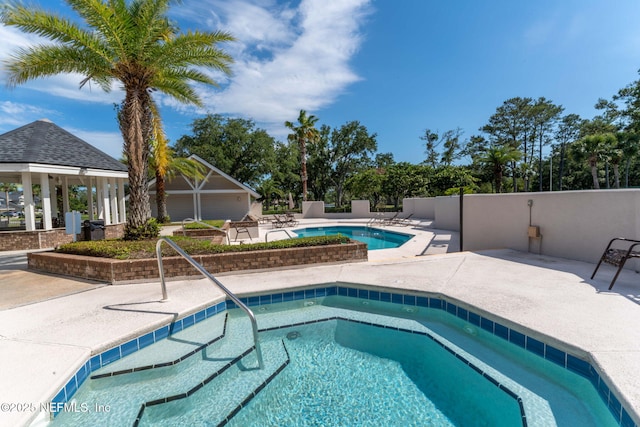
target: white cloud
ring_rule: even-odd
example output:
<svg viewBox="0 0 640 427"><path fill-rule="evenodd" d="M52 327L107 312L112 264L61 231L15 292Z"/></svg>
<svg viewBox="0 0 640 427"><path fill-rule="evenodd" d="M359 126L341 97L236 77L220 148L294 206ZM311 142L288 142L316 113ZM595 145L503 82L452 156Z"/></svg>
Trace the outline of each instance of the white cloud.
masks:
<svg viewBox="0 0 640 427"><path fill-rule="evenodd" d="M261 123L281 126L285 120L294 120L300 109L314 111L332 103L348 86L360 79L350 68L349 62L357 51L362 41L360 28L369 12L369 0L303 0L297 10L275 7L273 2L257 1L251 3L245 2L221 5L217 2L209 3L214 7L220 6L218 19L222 29L227 30L237 37L239 42L230 48L235 54L234 74L229 84L219 91L206 89L202 95L209 111L213 112L250 117Z"/></svg>

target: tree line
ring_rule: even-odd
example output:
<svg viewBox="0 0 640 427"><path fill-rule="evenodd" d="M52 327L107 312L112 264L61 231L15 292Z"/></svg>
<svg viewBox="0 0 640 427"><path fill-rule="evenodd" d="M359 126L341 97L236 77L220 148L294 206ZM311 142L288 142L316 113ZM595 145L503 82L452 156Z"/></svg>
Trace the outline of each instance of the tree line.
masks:
<svg viewBox="0 0 640 427"><path fill-rule="evenodd" d="M341 206L353 199L368 199L373 209L383 205L399 206L404 197L423 197L456 194L462 186L466 193L573 190L629 187L640 182L639 154L640 126L640 79L623 88L609 100L599 99L595 106L599 114L590 119L584 119L545 98L516 97L505 100L476 133L465 139L461 127L441 132L427 128L417 139L424 146L425 158L418 163L396 162L392 153L378 153L377 136L355 119L335 128L322 124L318 126L318 118L302 110L296 122L284 123L291 132L285 142L279 141L257 126L253 120L210 115L193 120L191 133L180 138L174 145L177 156L196 154L262 194L267 207L291 195L298 200L321 200Z"/></svg>

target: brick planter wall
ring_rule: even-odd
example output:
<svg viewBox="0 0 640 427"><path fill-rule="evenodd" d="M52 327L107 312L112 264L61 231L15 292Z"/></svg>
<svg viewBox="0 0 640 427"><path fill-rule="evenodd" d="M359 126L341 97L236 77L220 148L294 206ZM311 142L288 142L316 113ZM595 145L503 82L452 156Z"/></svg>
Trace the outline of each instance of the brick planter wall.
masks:
<svg viewBox="0 0 640 427"><path fill-rule="evenodd" d="M329 263L359 262L368 260L366 244L355 241L345 244L272 250L253 251L192 256L193 258L212 274L227 272L286 267L310 264ZM157 259L129 260L120 260L46 252L28 253L28 268L55 274L59 274L112 283L129 282L144 279L159 279ZM163 257L165 277L199 276L201 274L181 257Z"/></svg>
<svg viewBox="0 0 640 427"><path fill-rule="evenodd" d="M26 250L54 248L62 244L69 243L73 241L72 235L67 235L64 228L57 228L52 230L43 230L29 231L21 230L0 232L0 251L7 251ZM114 225L109 225L105 227L105 238L109 239L118 238L122 238L124 234L124 224L116 224ZM76 236L78 241L83 240L83 232Z"/></svg>

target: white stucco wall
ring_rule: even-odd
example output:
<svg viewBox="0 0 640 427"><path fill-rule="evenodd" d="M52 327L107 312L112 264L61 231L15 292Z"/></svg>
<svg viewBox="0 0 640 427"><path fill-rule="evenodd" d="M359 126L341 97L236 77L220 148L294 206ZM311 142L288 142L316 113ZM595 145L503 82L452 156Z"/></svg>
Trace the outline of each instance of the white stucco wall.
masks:
<svg viewBox="0 0 640 427"><path fill-rule="evenodd" d="M435 200L434 196L429 198L407 198L403 199L403 213L407 214L413 214L413 217L424 219L435 219Z"/></svg>
<svg viewBox="0 0 640 427"><path fill-rule="evenodd" d="M516 193L496 195L464 195L464 250L474 250L505 247L525 251L529 250L548 255L596 263L609 240L615 237L624 237L636 239L640 236L640 190L603 190L535 193ZM532 200L531 213L531 223L540 227L541 239L529 239L527 234L529 223L529 212L528 200Z"/></svg>
<svg viewBox="0 0 640 427"><path fill-rule="evenodd" d="M640 240L640 189L619 189L615 190L599 190L467 195L463 197L464 218L463 240L464 250L478 250L500 248L508 248L595 263L601 255L608 242L615 237L623 237ZM460 212L459 207L459 195L430 198L413 198L404 200L402 217L413 213L413 218L434 219L432 227L446 230L459 231ZM304 218L330 217L334 214L324 214L324 202L304 202L303 207ZM541 238L529 238L528 233L531 212L531 224L539 227ZM364 205L358 205L356 209L359 217L371 217L377 214L363 211ZM629 262L631 268L640 268L640 262ZM335 214L344 217L356 217L352 214ZM528 200L532 201L531 211L528 205ZM385 216L394 214L385 212Z"/></svg>

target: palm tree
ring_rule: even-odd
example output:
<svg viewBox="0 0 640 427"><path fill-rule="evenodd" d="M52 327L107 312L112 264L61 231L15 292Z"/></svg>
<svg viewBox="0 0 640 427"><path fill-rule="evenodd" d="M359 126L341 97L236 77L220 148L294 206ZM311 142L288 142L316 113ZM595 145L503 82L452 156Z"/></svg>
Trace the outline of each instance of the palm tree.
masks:
<svg viewBox="0 0 640 427"><path fill-rule="evenodd" d="M232 57L216 46L220 43L234 41L233 37L225 32L211 32L191 31L179 35L178 29L166 16L171 0L139 0L128 2L124 0L65 0L84 22L82 26L48 12L17 4L3 8L0 14L0 22L47 38L55 43L47 45L42 44L18 51L6 64L9 85L14 86L37 78L66 73L78 73L84 76L80 84L80 89L91 80L107 92L115 81L121 84L125 94L118 120L124 143L124 153L128 160L129 204L126 235L135 235L137 230L144 226L151 215L147 187L148 162L153 131L152 118L152 92L158 91L183 103L202 105L201 101L191 83L216 84L211 78L197 67L209 67L228 74Z"/></svg>
<svg viewBox="0 0 640 427"><path fill-rule="evenodd" d="M152 115L153 128L152 151L150 157L150 165L155 176L157 219L159 223L165 223L169 221L166 206L166 199L165 184L173 179L178 173L194 179L203 179L205 170L203 165L196 161L188 158L179 157L175 157L173 149L168 145L168 141L164 132L161 119L156 104L152 102Z"/></svg>
<svg viewBox="0 0 640 427"><path fill-rule="evenodd" d="M301 109L298 119L298 125L288 121L285 122L285 126L292 130L294 132L287 137L290 142L296 142L299 147L301 159L301 175L302 185L303 201L307 201L307 183L306 152L306 144L315 142L320 137L319 132L315 127L318 118L313 115L307 116L306 111Z"/></svg>
<svg viewBox="0 0 640 427"><path fill-rule="evenodd" d="M521 158L522 154L519 150L515 149L508 145L496 146L498 145L492 145L484 150L477 159L480 163L491 170L494 178L495 190L496 193L501 193L503 176L505 167L508 163L517 161Z"/></svg>
<svg viewBox="0 0 640 427"><path fill-rule="evenodd" d="M279 184L274 178L269 178L262 181L256 189L256 191L262 195L266 202L266 210L270 210L269 209L274 198L278 198L279 199L284 198L284 192L279 188Z"/></svg>
<svg viewBox="0 0 640 427"><path fill-rule="evenodd" d="M614 145L616 136L611 133L600 133L585 136L574 146L574 155L578 161L585 160L590 167L594 189L600 189L598 177L598 162L604 155L608 146Z"/></svg>

